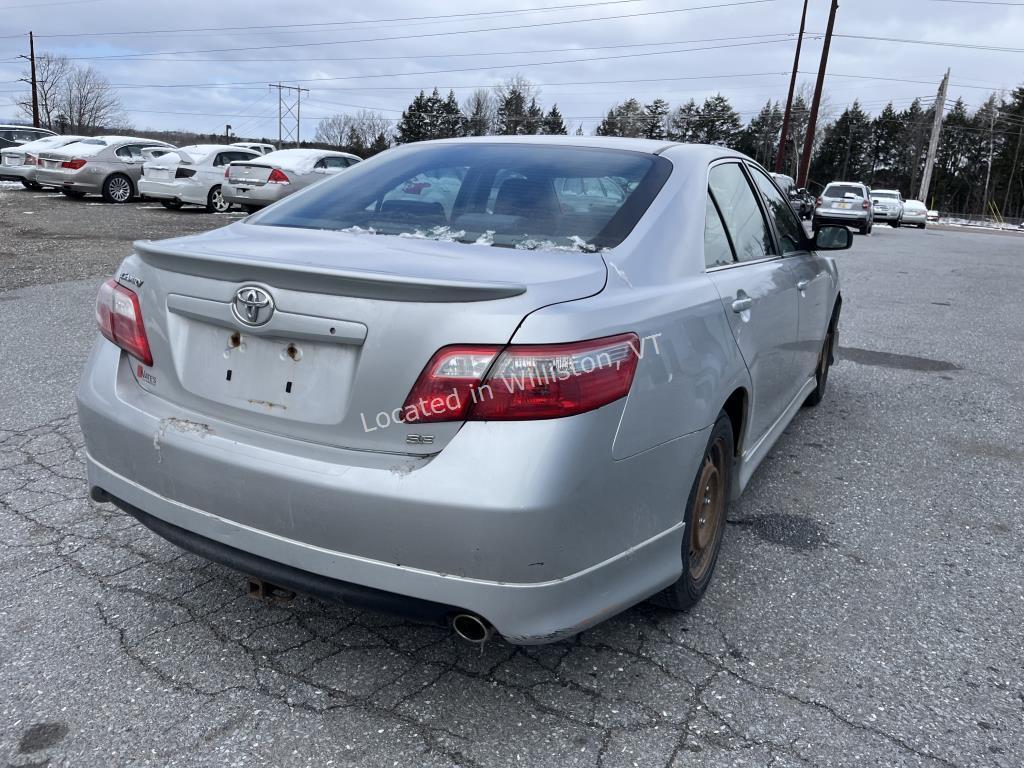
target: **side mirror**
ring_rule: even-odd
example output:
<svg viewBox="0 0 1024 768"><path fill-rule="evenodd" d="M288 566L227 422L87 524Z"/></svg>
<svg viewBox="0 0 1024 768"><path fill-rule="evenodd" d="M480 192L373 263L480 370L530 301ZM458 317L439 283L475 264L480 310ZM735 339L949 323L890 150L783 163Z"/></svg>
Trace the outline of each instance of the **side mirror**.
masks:
<svg viewBox="0 0 1024 768"><path fill-rule="evenodd" d="M817 250L844 250L850 248L853 242L853 236L850 230L844 226L835 226L828 225L820 227L815 233L814 240L814 248Z"/></svg>

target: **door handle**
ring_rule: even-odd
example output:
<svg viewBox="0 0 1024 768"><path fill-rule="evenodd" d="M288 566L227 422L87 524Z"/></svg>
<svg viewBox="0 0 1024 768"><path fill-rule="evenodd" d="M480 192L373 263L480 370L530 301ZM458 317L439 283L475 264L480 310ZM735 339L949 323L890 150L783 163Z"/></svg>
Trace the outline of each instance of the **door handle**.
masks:
<svg viewBox="0 0 1024 768"><path fill-rule="evenodd" d="M802 292L806 289L810 282L809 280L800 280L796 285L797 289Z"/></svg>
<svg viewBox="0 0 1024 768"><path fill-rule="evenodd" d="M753 304L753 299L749 297L738 298L732 302L731 307L734 312L739 313L750 309Z"/></svg>

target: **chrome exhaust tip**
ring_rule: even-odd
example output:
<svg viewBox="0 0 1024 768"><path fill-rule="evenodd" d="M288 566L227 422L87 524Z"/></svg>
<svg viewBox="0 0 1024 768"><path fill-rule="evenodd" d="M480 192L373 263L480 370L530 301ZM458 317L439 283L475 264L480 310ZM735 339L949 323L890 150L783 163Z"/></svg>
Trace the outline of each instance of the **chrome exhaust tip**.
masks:
<svg viewBox="0 0 1024 768"><path fill-rule="evenodd" d="M452 628L456 635L467 642L478 645L482 645L488 641L493 634L493 627L484 619L476 615L463 613L455 616L452 621Z"/></svg>

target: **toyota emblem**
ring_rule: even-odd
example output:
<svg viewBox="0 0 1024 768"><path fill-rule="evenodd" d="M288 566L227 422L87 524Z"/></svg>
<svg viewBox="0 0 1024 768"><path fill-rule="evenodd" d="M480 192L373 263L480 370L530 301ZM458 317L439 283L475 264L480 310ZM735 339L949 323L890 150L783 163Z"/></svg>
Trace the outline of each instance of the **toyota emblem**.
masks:
<svg viewBox="0 0 1024 768"><path fill-rule="evenodd" d="M268 292L256 286L244 286L238 290L232 303L232 313L237 320L245 325L253 327L266 324L271 318L275 310L274 301Z"/></svg>

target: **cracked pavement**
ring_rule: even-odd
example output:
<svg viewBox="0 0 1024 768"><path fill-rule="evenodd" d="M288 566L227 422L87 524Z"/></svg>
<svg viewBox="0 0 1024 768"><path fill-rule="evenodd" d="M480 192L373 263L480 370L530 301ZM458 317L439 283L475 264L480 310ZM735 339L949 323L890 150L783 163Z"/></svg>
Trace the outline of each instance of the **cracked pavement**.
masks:
<svg viewBox="0 0 1024 768"><path fill-rule="evenodd" d="M798 416L730 512L724 547L711 592L689 615L642 604L571 640L543 647L514 647L496 639L480 650L455 640L448 631L299 597L282 605L247 598L243 576L171 547L115 508L89 501L72 394L93 334L92 304L97 284L126 251L132 232L217 226L223 219L130 206L88 206L5 189L0 192L0 226L28 209L36 217L0 253L0 363L0 565L6 584L1 593L0 763L12 766L667 766L1019 766L1024 756L1024 545L1021 363L1024 335L1013 298L1024 278L1024 238L959 232L877 229L839 257L845 299L840 341L850 352L833 370L825 403ZM16 262L22 249L46 270ZM88 228L96 237L76 241L74 232ZM85 263L96 275L78 281Z"/></svg>

